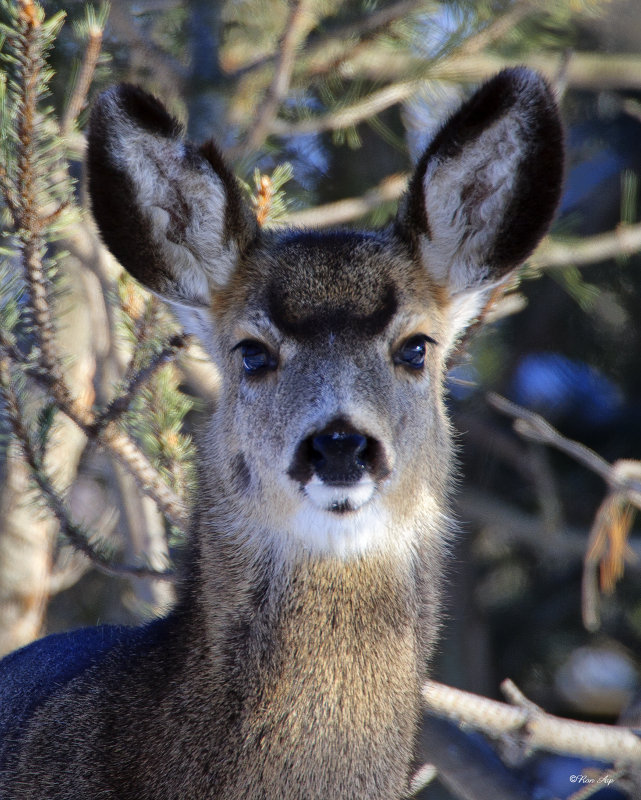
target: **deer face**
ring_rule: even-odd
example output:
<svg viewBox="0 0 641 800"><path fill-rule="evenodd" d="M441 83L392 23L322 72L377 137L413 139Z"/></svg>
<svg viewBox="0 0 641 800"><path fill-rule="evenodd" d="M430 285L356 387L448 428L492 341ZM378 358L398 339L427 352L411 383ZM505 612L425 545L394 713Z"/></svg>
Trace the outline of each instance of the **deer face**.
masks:
<svg viewBox="0 0 641 800"><path fill-rule="evenodd" d="M561 131L554 102L544 81L524 69L503 72L478 91L441 130L420 160L395 224L380 232L260 232L222 158L211 144L199 150L183 142L180 128L156 100L129 85L102 94L94 109L89 134L89 185L94 213L106 244L131 273L174 305L189 330L196 332L221 369L223 380L220 400L202 450L204 479L218 520L241 527L254 538L341 557L410 543L414 535L440 529L450 471L450 446L442 399L442 377L447 354L466 325L480 312L492 288L530 253L548 226L559 196L562 161Z"/></svg>
<svg viewBox="0 0 641 800"><path fill-rule="evenodd" d="M210 440L220 457L225 482L251 505L254 526L276 530L311 549L341 553L393 544L390 532L393 520L398 531L428 505L436 508L448 476L449 448L441 400L443 349L439 342L447 338L443 315L423 270L413 262L408 247L391 234L317 234L289 232L274 235L250 257L239 284L248 288L238 296L232 293L215 308L216 353L223 373L223 389Z"/></svg>

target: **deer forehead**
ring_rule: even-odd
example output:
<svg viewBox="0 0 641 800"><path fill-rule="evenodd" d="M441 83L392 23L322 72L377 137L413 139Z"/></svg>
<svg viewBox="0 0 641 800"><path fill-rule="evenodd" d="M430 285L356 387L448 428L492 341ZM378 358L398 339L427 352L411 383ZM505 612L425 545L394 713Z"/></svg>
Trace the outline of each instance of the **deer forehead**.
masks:
<svg viewBox="0 0 641 800"><path fill-rule="evenodd" d="M439 296L419 264L415 264L409 252L401 243L386 235L349 232L320 233L290 231L276 235L251 258L234 290L214 305L214 310L258 321L257 331L265 321L282 337L302 341L348 336L362 341L384 336L401 335L418 320L436 329L439 323Z"/></svg>

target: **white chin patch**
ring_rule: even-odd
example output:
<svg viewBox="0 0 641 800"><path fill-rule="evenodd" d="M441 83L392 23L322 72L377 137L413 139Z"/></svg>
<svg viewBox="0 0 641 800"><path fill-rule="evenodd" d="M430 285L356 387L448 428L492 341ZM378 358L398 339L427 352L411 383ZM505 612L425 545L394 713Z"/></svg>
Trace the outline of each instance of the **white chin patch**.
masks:
<svg viewBox="0 0 641 800"><path fill-rule="evenodd" d="M356 484L347 486L332 486L326 485L315 474L305 488L305 495L316 508L335 514L347 514L358 510L370 501L374 495L376 488L375 482L368 478L364 478Z"/></svg>
<svg viewBox="0 0 641 800"><path fill-rule="evenodd" d="M296 513L283 525L286 532L309 552L323 557L330 556L346 559L358 557L366 553L398 546L399 531L393 531L388 514L381 504L375 482L367 478L354 485L342 486L328 486L315 476L304 488L304 499Z"/></svg>

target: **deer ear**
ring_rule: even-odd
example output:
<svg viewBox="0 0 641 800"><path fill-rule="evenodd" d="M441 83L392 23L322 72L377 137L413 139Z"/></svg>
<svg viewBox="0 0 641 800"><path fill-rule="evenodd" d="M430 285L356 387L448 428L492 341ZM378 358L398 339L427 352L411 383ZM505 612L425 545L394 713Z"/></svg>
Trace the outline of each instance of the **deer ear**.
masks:
<svg viewBox="0 0 641 800"><path fill-rule="evenodd" d="M456 112L435 137L418 164L399 212L400 230L413 240L433 281L446 290L461 313L458 322L459 329L478 313L490 288L526 259L549 227L559 199L563 172L563 133L553 93L541 76L525 68L504 70L484 85Z"/></svg>
<svg viewBox="0 0 641 800"><path fill-rule="evenodd" d="M183 140L183 128L154 97L131 85L121 84L99 95L91 114L88 137L88 185L93 213L104 241L113 254L130 273L151 290L176 304L196 307L209 305L212 291L223 288L231 278L239 257L257 238L257 225L254 215L244 202L237 182L212 142L199 149Z"/></svg>

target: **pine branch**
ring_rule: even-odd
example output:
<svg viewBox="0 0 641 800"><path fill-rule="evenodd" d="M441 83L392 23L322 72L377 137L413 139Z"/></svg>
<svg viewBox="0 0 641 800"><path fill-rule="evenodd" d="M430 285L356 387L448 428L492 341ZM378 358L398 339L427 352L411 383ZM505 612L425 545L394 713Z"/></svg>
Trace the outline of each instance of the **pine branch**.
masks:
<svg viewBox="0 0 641 800"><path fill-rule="evenodd" d="M50 372L26 363L21 353L0 333L0 346L5 356L10 358L25 371L28 376L42 385L53 397L57 407L81 429L88 439L105 448L132 474L139 488L153 500L173 525L182 530L186 528L188 516L183 502L167 485L147 458L129 436L119 428L114 420L108 421L96 430L96 420L92 412L70 397L65 385L60 383Z"/></svg>
<svg viewBox="0 0 641 800"><path fill-rule="evenodd" d="M98 436L93 433L94 418L78 408L74 402L58 403L60 410L76 423L88 438L105 447L133 476L139 488L153 500L161 511L173 525L182 530L187 526L188 516L183 502L167 485L158 472L131 437L119 428L116 422L110 421L101 430Z"/></svg>
<svg viewBox="0 0 641 800"><path fill-rule="evenodd" d="M92 546L87 535L81 527L71 519L63 500L53 485L45 470L42 460L23 422L24 415L11 382L9 363L5 355L0 360L0 387L4 401L5 410L13 433L21 449L32 476L48 506L55 517L62 531L74 548L81 552L101 571L107 574L117 576L153 577L163 579L171 579L174 574L170 571L158 571L145 566L114 565L110 556L104 554Z"/></svg>
<svg viewBox="0 0 641 800"><path fill-rule="evenodd" d="M16 102L16 119L17 135L14 197L9 205L17 235L23 270L30 294L30 303L34 326L34 333L40 352L41 363L63 390L62 377L55 345L55 330L48 297L48 284L42 261L45 245L43 234L46 225L51 216L41 217L38 201L37 127L38 105L42 83L42 66L41 15L38 8L28 0L21 0L18 13L19 32L16 38L16 54L20 69Z"/></svg>
<svg viewBox="0 0 641 800"><path fill-rule="evenodd" d="M189 345L191 337L183 332L171 337L168 342L151 360L146 366L132 373L128 379L127 385L119 395L113 399L102 413L97 414L92 427L97 434L109 423L118 419L128 410L137 392L160 368L174 360L175 357Z"/></svg>
<svg viewBox="0 0 641 800"><path fill-rule="evenodd" d="M406 101L422 86L425 79L433 77L433 61L416 62L420 74L413 78L392 83L349 106L322 116L293 123L288 123L274 118L271 128L273 133L282 136L301 135L345 128L355 125L398 103ZM502 37L505 33L532 13L538 10L532 0L521 0L481 31L469 37L446 58L442 59L446 61L450 58L464 57L476 54ZM319 75L318 65L314 72ZM335 68L335 64L330 65Z"/></svg>
<svg viewBox="0 0 641 800"><path fill-rule="evenodd" d="M102 47L103 33L103 28L99 26L92 26L88 32L88 40L83 59L72 94L60 125L61 132L65 137L70 133L75 125L80 114L86 105L89 92Z"/></svg>
<svg viewBox="0 0 641 800"><path fill-rule="evenodd" d="M0 163L0 192L5 205L9 212L13 220L17 219L20 212L20 206L19 199L7 173L4 165Z"/></svg>
<svg viewBox="0 0 641 800"><path fill-rule="evenodd" d="M98 437L93 427L96 421L93 412L72 396L63 375L55 341L55 328L49 298L49 283L43 263L46 226L60 214L65 202L59 205L53 213L43 214L39 205L44 166L38 158L44 122L38 117L38 102L46 87L47 77L44 70L44 55L55 30L56 18L44 24L42 11L30 0L21 0L16 13L17 33L12 41L18 67L15 83L15 108L16 128L14 189L8 209L12 211L18 249L30 297L30 309L33 333L39 353L39 370L19 356L15 349L4 347L5 354L14 358L16 364L26 368L29 375L44 385L59 409L75 423L91 439L104 446L127 468L132 472L137 483L144 492L151 496L173 524L180 528L186 524L186 514L183 503L163 481L153 466L126 433L120 430L114 421L108 421L102 426ZM10 344L4 336L4 345Z"/></svg>

